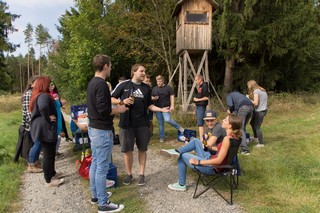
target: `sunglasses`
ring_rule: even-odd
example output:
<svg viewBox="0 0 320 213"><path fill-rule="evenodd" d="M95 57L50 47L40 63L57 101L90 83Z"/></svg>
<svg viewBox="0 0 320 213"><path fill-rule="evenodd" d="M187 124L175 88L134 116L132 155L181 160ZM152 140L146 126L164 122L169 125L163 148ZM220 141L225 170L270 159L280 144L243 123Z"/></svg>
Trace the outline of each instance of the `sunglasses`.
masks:
<svg viewBox="0 0 320 213"><path fill-rule="evenodd" d="M54 86L54 82L52 82L51 81L50 86Z"/></svg>

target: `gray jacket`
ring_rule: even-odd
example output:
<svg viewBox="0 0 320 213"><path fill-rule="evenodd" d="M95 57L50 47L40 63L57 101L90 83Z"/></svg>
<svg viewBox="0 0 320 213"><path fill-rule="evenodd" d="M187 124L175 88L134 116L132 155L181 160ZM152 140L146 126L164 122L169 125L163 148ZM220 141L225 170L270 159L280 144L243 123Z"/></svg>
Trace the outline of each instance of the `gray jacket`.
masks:
<svg viewBox="0 0 320 213"><path fill-rule="evenodd" d="M46 93L42 93L37 97L36 102L33 111L31 115L31 126L30 131L33 141L50 142L57 142L57 123L50 120L50 116L54 114L57 118L57 112L56 112L54 100L49 96L51 95Z"/></svg>

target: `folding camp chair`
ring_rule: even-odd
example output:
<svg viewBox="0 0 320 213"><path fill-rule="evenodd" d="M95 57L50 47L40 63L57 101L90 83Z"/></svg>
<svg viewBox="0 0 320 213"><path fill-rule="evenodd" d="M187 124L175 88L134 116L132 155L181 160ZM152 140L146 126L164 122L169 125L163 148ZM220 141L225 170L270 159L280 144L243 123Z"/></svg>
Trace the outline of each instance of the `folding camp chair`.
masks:
<svg viewBox="0 0 320 213"><path fill-rule="evenodd" d="M241 142L241 138L240 140L232 139L231 137L230 141L230 145L227 156L227 164L225 165L216 166L212 168L216 171L216 174L212 175L203 174L198 170L196 166L194 166L194 171L198 174L198 178L193 198L197 198L211 188L217 192L225 201L231 205L233 204L233 193L235 188L237 188L239 181L238 177L240 170L238 173L239 167L240 169L237 154ZM222 182L227 183L230 188L230 200L227 199L223 194L218 191L217 184ZM201 181L206 188L198 193L198 186Z"/></svg>

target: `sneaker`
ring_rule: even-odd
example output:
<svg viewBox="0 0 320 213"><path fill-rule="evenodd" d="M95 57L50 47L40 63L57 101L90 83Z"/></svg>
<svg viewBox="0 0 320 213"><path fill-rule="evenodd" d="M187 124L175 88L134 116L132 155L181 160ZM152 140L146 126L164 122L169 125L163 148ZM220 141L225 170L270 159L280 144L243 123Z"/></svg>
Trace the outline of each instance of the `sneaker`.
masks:
<svg viewBox="0 0 320 213"><path fill-rule="evenodd" d="M124 205L122 204L116 204L109 202L108 201L107 205L103 206L98 206L98 213L116 212L118 212L122 210L123 208L124 210Z"/></svg>
<svg viewBox="0 0 320 213"><path fill-rule="evenodd" d="M172 156L173 155L178 156L181 154L174 149L162 149L161 152L162 152L166 155L170 154L168 155Z"/></svg>
<svg viewBox="0 0 320 213"><path fill-rule="evenodd" d="M145 176L143 175L139 175L138 185L141 186L145 185Z"/></svg>
<svg viewBox="0 0 320 213"><path fill-rule="evenodd" d="M28 166L27 171L25 172L30 173L42 173L43 171L43 169L41 168L36 167L35 165L30 163Z"/></svg>
<svg viewBox="0 0 320 213"><path fill-rule="evenodd" d="M131 182L133 178L132 175L127 175L123 181L123 184L126 185L130 185Z"/></svg>
<svg viewBox="0 0 320 213"><path fill-rule="evenodd" d="M182 186L178 183L172 183L174 184L170 184L169 183L168 188L176 191L186 191L186 185Z"/></svg>
<svg viewBox="0 0 320 213"><path fill-rule="evenodd" d="M258 142L258 138L256 138L252 136L250 137L250 141L257 142Z"/></svg>
<svg viewBox="0 0 320 213"><path fill-rule="evenodd" d="M242 155L250 155L250 151L246 150L244 150L240 152Z"/></svg>
<svg viewBox="0 0 320 213"><path fill-rule="evenodd" d="M56 187L63 183L64 181L64 179L52 179L50 183L46 183L45 186L48 187Z"/></svg>
<svg viewBox="0 0 320 213"><path fill-rule="evenodd" d="M98 204L98 198L91 198L91 204ZM107 192L108 198L108 199L112 196L112 192Z"/></svg>
<svg viewBox="0 0 320 213"><path fill-rule="evenodd" d="M74 141L70 138L66 138L66 142L71 142Z"/></svg>
<svg viewBox="0 0 320 213"><path fill-rule="evenodd" d="M160 138L159 142L162 143L164 142L164 139Z"/></svg>
<svg viewBox="0 0 320 213"><path fill-rule="evenodd" d="M185 130L183 127L179 127L178 131L179 130L183 135Z"/></svg>
<svg viewBox="0 0 320 213"><path fill-rule="evenodd" d="M109 188L114 186L115 182L114 180L108 180L107 178L106 183L106 187Z"/></svg>
<svg viewBox="0 0 320 213"><path fill-rule="evenodd" d="M264 147L264 144L257 144L255 147L259 148Z"/></svg>
<svg viewBox="0 0 320 213"><path fill-rule="evenodd" d="M64 175L63 173L56 172L56 174L51 178L54 179L59 179L65 176Z"/></svg>

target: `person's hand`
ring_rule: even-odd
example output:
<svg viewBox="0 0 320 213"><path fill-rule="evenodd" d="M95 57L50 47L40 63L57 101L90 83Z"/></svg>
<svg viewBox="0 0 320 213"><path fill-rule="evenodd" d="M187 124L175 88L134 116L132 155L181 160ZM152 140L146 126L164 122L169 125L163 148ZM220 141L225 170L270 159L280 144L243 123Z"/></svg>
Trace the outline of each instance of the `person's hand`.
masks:
<svg viewBox="0 0 320 213"><path fill-rule="evenodd" d="M57 116L53 115L48 116L50 117L50 121L52 122L56 122L56 117Z"/></svg>
<svg viewBox="0 0 320 213"><path fill-rule="evenodd" d="M199 101L198 100L198 98L194 97L193 100L195 102Z"/></svg>
<svg viewBox="0 0 320 213"><path fill-rule="evenodd" d="M123 102L125 105L129 106L134 104L134 102L133 98L130 97L125 99L124 98Z"/></svg>
<svg viewBox="0 0 320 213"><path fill-rule="evenodd" d="M189 163L194 165L198 165L198 160L197 160L193 158L191 158L190 160L189 158Z"/></svg>
<svg viewBox="0 0 320 213"><path fill-rule="evenodd" d="M170 112L170 108L168 107L163 107L165 108L161 108L161 112Z"/></svg>
<svg viewBox="0 0 320 213"><path fill-rule="evenodd" d="M129 108L124 105L119 105L119 104L115 107L117 108L117 112L122 113L128 110Z"/></svg>
<svg viewBox="0 0 320 213"><path fill-rule="evenodd" d="M227 113L228 115L231 114L230 110L227 110Z"/></svg>
<svg viewBox="0 0 320 213"><path fill-rule="evenodd" d="M64 99L60 100L62 106L63 106L68 102Z"/></svg>
<svg viewBox="0 0 320 213"><path fill-rule="evenodd" d="M152 96L152 100L156 101L157 100L159 99L159 96Z"/></svg>
<svg viewBox="0 0 320 213"><path fill-rule="evenodd" d="M174 106L172 106L169 108L170 112L174 111Z"/></svg>

